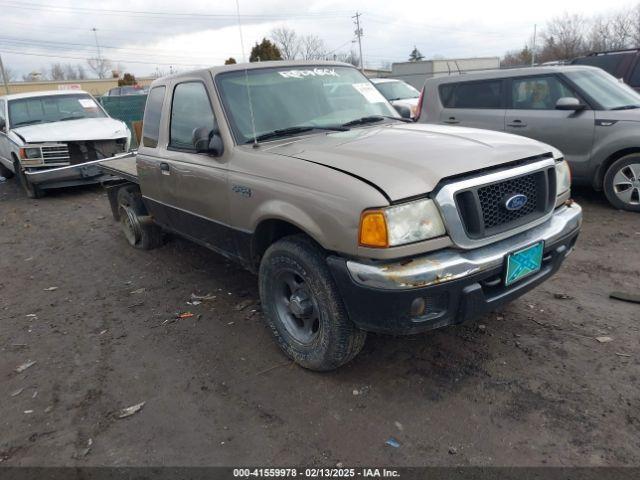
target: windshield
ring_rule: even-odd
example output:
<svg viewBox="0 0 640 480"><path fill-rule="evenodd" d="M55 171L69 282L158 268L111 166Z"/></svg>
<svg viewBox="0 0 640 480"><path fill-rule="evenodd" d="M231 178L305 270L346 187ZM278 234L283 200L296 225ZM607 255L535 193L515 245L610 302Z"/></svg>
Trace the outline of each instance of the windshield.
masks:
<svg viewBox="0 0 640 480"><path fill-rule="evenodd" d="M84 94L70 94L68 95L56 95L10 100L8 104L9 108L9 120L11 127L18 127L26 125L41 123L48 123L69 120L88 118L97 118L106 116L102 109L100 108L91 96Z"/></svg>
<svg viewBox="0 0 640 480"><path fill-rule="evenodd" d="M238 143L247 143L254 140L251 121L252 113L255 123L256 137L272 132L301 126L323 128L335 127L354 120L370 116L399 116L385 99L357 69L348 67L304 66L295 69L290 66L279 68L251 69L223 73L216 76L216 80L226 112ZM249 107L249 98L251 98L252 112Z"/></svg>
<svg viewBox="0 0 640 480"><path fill-rule="evenodd" d="M374 83L375 87L381 92L386 99L390 101L413 98L419 98L419 91L402 81L392 81L386 82Z"/></svg>
<svg viewBox="0 0 640 480"><path fill-rule="evenodd" d="M564 74L606 110L626 108L636 106L640 106L640 95L626 85L620 82L606 72L597 70L589 71L584 70L580 71L568 71Z"/></svg>

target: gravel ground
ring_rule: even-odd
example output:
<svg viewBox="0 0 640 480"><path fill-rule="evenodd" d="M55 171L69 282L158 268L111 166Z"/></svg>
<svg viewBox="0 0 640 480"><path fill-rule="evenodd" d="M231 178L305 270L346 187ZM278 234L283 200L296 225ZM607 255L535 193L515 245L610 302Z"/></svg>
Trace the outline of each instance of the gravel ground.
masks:
<svg viewBox="0 0 640 480"><path fill-rule="evenodd" d="M607 298L612 289L640 293L640 215L611 210L598 194L579 191L575 198L585 207L585 225L576 250L557 276L503 309L474 322L413 337L370 336L362 353L350 364L336 372L317 374L294 366L280 353L263 323L259 309L256 277L217 255L176 237L160 249L144 253L129 247L111 217L106 197L100 187L63 190L37 201L26 199L12 180L0 185L0 465L337 465L417 466L424 465L640 465L640 306ZM126 418L119 418L122 409L145 402L143 408ZM193 293L213 297L197 305L186 304ZM27 362L37 362L19 374L15 369ZM194 316L175 320L177 312L192 312ZM397 449L384 444L392 437L401 444ZM612 338L601 344L596 337Z"/></svg>

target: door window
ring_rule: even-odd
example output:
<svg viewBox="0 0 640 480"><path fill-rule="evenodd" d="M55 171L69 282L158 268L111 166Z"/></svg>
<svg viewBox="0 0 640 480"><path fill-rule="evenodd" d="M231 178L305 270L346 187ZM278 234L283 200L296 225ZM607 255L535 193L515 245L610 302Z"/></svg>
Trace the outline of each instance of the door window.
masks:
<svg viewBox="0 0 640 480"><path fill-rule="evenodd" d="M563 84L557 77L551 76L545 77L537 77L517 79L512 79L512 93L511 108L515 109L534 110L554 110L558 98L569 97L576 97L575 93Z"/></svg>
<svg viewBox="0 0 640 480"><path fill-rule="evenodd" d="M5 113L5 105L4 100L0 100L0 120L5 120L6 122Z"/></svg>
<svg viewBox="0 0 640 480"><path fill-rule="evenodd" d="M439 89L442 103L445 108L490 109L494 109L503 108L503 81L501 79L475 82L464 82L456 84L449 84L441 85Z"/></svg>
<svg viewBox="0 0 640 480"><path fill-rule="evenodd" d="M145 111L143 121L143 144L145 147L156 148L158 144L162 107L166 88L162 86L152 88L146 102Z"/></svg>
<svg viewBox="0 0 640 480"><path fill-rule="evenodd" d="M215 121L214 116L204 84L197 82L188 82L179 84L175 87L172 105L170 135L170 146L179 149L194 150L193 139L193 133L195 129L202 127L213 130L215 126Z"/></svg>

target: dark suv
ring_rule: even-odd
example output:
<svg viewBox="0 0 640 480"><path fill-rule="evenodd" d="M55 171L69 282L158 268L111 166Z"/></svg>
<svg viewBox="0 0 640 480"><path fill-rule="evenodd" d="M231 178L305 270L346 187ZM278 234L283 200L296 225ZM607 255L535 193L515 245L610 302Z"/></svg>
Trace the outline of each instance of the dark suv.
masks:
<svg viewBox="0 0 640 480"><path fill-rule="evenodd" d="M615 77L622 80L637 91L640 91L640 48L634 49L599 52L593 52L586 56L574 59L570 64L579 65L585 65L599 67Z"/></svg>

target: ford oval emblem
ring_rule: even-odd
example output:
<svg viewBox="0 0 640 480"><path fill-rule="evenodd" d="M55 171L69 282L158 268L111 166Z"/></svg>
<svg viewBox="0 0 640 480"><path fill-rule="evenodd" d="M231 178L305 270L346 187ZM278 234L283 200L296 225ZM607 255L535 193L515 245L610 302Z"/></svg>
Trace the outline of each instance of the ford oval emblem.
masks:
<svg viewBox="0 0 640 480"><path fill-rule="evenodd" d="M506 199L505 204L505 208L510 211L516 211L522 209L526 205L528 201L528 197L523 194L516 194Z"/></svg>

